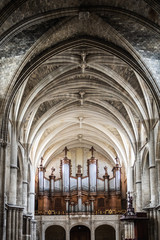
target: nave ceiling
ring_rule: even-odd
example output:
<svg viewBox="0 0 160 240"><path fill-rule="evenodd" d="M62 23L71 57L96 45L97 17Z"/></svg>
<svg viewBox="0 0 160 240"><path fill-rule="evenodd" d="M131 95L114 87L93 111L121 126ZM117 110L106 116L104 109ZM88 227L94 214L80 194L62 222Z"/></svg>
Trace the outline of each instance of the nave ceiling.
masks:
<svg viewBox="0 0 160 240"><path fill-rule="evenodd" d="M122 165L126 168L134 164L135 156L141 140L141 147L148 141L150 128L156 124L159 117L160 36L160 25L159 10L155 6L159 6L156 1L135 1L128 1L101 1L101 5L96 1L86 1L81 5L76 1L54 1L53 6L50 1L29 1L17 1L15 5L10 2L6 3L2 0L1 29L1 74L0 93L1 99L2 139L10 138L10 127L7 133L8 120L11 125L15 125L18 140L21 146L28 146L31 161L35 169L39 164L43 155L45 166L62 152L65 146L71 149L77 147L89 148L92 146L114 165L116 156L118 156ZM138 139L141 131L143 139Z"/></svg>

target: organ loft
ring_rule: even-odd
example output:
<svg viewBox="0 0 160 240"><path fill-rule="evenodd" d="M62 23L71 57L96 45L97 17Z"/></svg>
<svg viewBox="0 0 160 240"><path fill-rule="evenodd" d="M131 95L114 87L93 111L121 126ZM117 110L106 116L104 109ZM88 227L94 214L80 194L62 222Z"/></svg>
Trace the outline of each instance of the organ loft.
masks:
<svg viewBox="0 0 160 240"><path fill-rule="evenodd" d="M67 158L67 154L68 150L66 146L64 150L65 155L64 158L60 160L60 178L57 178L54 174L55 169L54 166L51 169L51 173L48 179L45 176L45 168L43 165L43 158L41 158L41 163L38 169L38 178L36 182L36 196L37 214L58 214L81 213L104 214L110 212L120 213L122 214L124 210L124 199L122 199L122 191L126 191L125 186L121 180L121 168L118 157L116 157L116 163L112 170L113 174L112 176L109 176L107 170L107 166L104 167L104 173L103 178L99 178L98 163L98 159L94 158L94 153L95 149L93 147L90 149L91 155L90 159L86 159L87 171L87 175L82 175L82 166L80 165L77 166L77 171L75 176L72 175L72 160Z"/></svg>

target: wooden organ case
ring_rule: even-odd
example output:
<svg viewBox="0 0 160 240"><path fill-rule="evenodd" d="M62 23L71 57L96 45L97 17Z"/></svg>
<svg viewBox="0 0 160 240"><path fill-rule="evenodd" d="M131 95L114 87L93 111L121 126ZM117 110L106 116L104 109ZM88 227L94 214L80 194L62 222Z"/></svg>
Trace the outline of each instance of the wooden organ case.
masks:
<svg viewBox="0 0 160 240"><path fill-rule="evenodd" d="M92 146L91 151L92 155L90 159L87 160L87 164L88 172L87 176L83 176L81 169L81 165L77 165L77 172L75 177L71 175L71 160L67 158L67 153L68 149L65 147L65 157L61 160L60 167L60 178L56 180L56 176L54 174L55 169L52 167L52 171L49 179L45 177L45 168L43 167L42 160L39 168L38 169L38 178L36 182L36 214L63 214L76 213L80 214L85 212L94 214L105 213L106 210L122 211L121 202L122 199L121 194L121 168L117 160L115 168L113 166L113 176L111 179L107 172L107 167L104 167L104 174L103 178L98 178L98 161L93 155L94 150Z"/></svg>

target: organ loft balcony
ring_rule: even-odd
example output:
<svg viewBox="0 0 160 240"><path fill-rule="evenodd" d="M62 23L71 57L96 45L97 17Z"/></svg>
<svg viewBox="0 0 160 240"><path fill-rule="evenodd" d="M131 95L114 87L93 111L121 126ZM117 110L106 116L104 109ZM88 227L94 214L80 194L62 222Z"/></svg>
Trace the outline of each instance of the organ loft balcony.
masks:
<svg viewBox="0 0 160 240"><path fill-rule="evenodd" d="M86 159L86 163L87 169L85 176L82 172L82 166L78 164L75 176L72 175L72 160L67 157L68 150L65 146L64 153L64 157L60 160L59 165L60 173L60 177L57 178L55 174L56 167L52 166L51 173L48 178L45 175L46 169L43 165L43 159L42 157L40 165L37 170L36 183L35 182L36 190L36 207L35 214L38 215L112 215L118 214L123 215L126 211L126 198L125 200L122 193L127 191L122 181L122 176L121 172L122 168L120 165L118 157L116 157L115 161L115 165L112 169L112 177L108 173L108 167L106 166L102 169L104 170L103 175L99 176L99 160L94 157L94 153L95 151L93 147L90 149L91 155L90 159Z"/></svg>

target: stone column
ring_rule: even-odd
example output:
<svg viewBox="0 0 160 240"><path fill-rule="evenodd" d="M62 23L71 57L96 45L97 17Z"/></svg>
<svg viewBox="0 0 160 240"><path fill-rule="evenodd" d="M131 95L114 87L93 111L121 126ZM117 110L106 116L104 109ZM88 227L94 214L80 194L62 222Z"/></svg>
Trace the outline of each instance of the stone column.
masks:
<svg viewBox="0 0 160 240"><path fill-rule="evenodd" d="M158 187L157 185L158 190L157 188L158 192L158 203L160 206L160 159L156 159L157 171L157 176L158 174L157 179L158 177L157 181ZM160 143L159 142L159 144L160 144Z"/></svg>
<svg viewBox="0 0 160 240"><path fill-rule="evenodd" d="M22 234L23 218L23 208L18 207L20 206L10 205L6 205L7 209L8 209L7 220L7 224L6 239L9 240L13 240L11 239L18 240L22 240Z"/></svg>
<svg viewBox="0 0 160 240"><path fill-rule="evenodd" d="M66 224L66 240L70 240L70 221L68 219L68 222Z"/></svg>
<svg viewBox="0 0 160 240"><path fill-rule="evenodd" d="M138 151L136 158L136 211L141 211L142 209L142 193L141 178L141 163L140 158L140 154Z"/></svg>
<svg viewBox="0 0 160 240"><path fill-rule="evenodd" d="M153 209L150 209L149 212L149 230L150 240L154 240L154 222L153 213Z"/></svg>
<svg viewBox="0 0 160 240"><path fill-rule="evenodd" d="M18 209L16 209L15 216L15 240L18 240L18 232L19 218L19 213Z"/></svg>
<svg viewBox="0 0 160 240"><path fill-rule="evenodd" d="M7 143L2 140L4 139L1 139L0 142L0 239L1 239L5 240L6 236L5 235L6 230L5 221L5 196L6 178L6 151Z"/></svg>
<svg viewBox="0 0 160 240"><path fill-rule="evenodd" d="M156 202L156 184L157 180L156 179L155 162L155 154L154 137L154 131L152 130L150 131L149 148L149 164L150 180L150 184L151 206L155 206Z"/></svg>
<svg viewBox="0 0 160 240"><path fill-rule="evenodd" d="M18 240L22 240L23 228L22 230L23 224L23 208L19 209L19 216L18 229Z"/></svg>
<svg viewBox="0 0 160 240"><path fill-rule="evenodd" d="M28 163L27 159L28 160L26 155L28 154L26 152L24 158L23 174L23 186L22 197L22 201L24 209L24 213L28 212L27 211L27 196L28 194L27 195L28 183L27 179L28 169L28 165L27 161Z"/></svg>
<svg viewBox="0 0 160 240"><path fill-rule="evenodd" d="M157 216L157 209L154 208L153 210L154 224L154 240L157 240L158 238L158 224L157 219L158 221Z"/></svg>
<svg viewBox="0 0 160 240"><path fill-rule="evenodd" d="M158 239L160 239L160 204L159 207L157 211L157 217L158 231Z"/></svg>
<svg viewBox="0 0 160 240"><path fill-rule="evenodd" d="M15 228L16 224L15 223L16 219L15 216L16 212L14 211L16 211L14 207L12 210L12 221L11 228L12 232L11 233L12 239L15 239Z"/></svg>
<svg viewBox="0 0 160 240"><path fill-rule="evenodd" d="M32 240L36 240L36 221L34 220L32 220L32 231L31 238Z"/></svg>
<svg viewBox="0 0 160 240"><path fill-rule="evenodd" d="M16 205L17 193L17 146L16 129L16 123L14 122L12 126L11 137L11 160L10 169L11 167L10 172L10 181L9 198L9 203L12 204Z"/></svg>
<svg viewBox="0 0 160 240"><path fill-rule="evenodd" d="M8 209L7 220L7 232L6 236L7 240L11 240L11 223L12 211L9 207Z"/></svg>
<svg viewBox="0 0 160 240"><path fill-rule="evenodd" d="M42 226L41 230L42 228L41 235L41 240L45 240L45 229L44 222L42 222Z"/></svg>
<svg viewBox="0 0 160 240"><path fill-rule="evenodd" d="M116 223L116 240L120 240L120 228L119 223Z"/></svg>
<svg viewBox="0 0 160 240"><path fill-rule="evenodd" d="M30 185L29 192L29 200L30 202L28 211L32 214L32 215L34 219L35 204L35 173L33 168L32 167L30 173L31 173L30 177L31 176L30 183L29 187Z"/></svg>
<svg viewBox="0 0 160 240"><path fill-rule="evenodd" d="M95 232L93 218L91 221L91 240L95 240Z"/></svg>
<svg viewBox="0 0 160 240"><path fill-rule="evenodd" d="M33 218L34 216L35 202L35 193L34 192L30 192L29 194L30 204L29 203L30 207L29 212L32 213Z"/></svg>

